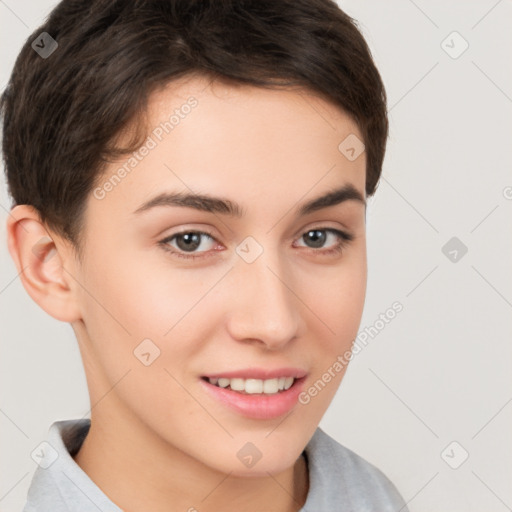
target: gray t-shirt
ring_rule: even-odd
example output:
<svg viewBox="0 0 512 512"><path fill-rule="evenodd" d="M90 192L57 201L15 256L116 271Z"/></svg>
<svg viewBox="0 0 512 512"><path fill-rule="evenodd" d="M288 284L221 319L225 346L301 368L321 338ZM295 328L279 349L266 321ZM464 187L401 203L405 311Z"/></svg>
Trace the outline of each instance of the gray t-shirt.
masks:
<svg viewBox="0 0 512 512"><path fill-rule="evenodd" d="M409 512L404 501L394 485L380 470L355 453L340 444L318 427L304 451L309 471L309 490L306 501L300 512ZM47 439L36 452L38 464L28 491L28 500L22 512L89 512L93 511L114 512L123 512L99 488L78 465L72 457L79 449L90 427L90 419L56 421L51 425Z"/></svg>

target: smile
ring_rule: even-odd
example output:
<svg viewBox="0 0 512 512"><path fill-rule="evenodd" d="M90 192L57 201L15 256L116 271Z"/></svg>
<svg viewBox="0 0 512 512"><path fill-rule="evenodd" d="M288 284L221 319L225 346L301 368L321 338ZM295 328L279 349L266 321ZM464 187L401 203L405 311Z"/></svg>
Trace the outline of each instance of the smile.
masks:
<svg viewBox="0 0 512 512"><path fill-rule="evenodd" d="M246 379L240 378L224 378L207 378L208 382L211 384L221 388L226 388L244 394L275 394L289 389L293 384L295 380L293 377L280 377L263 380L250 378Z"/></svg>
<svg viewBox="0 0 512 512"><path fill-rule="evenodd" d="M252 372L252 373L267 373L267 375L260 375L267 378L258 378L254 375L249 378L242 378L239 371L237 376L229 377L218 375L209 377L204 376L199 380L205 393L218 404L246 417L252 419L267 420L279 417L290 412L297 404L299 395L304 387L306 378L305 372L297 371L287 371L295 375L280 376L281 372L261 372ZM269 377L268 373L275 374Z"/></svg>

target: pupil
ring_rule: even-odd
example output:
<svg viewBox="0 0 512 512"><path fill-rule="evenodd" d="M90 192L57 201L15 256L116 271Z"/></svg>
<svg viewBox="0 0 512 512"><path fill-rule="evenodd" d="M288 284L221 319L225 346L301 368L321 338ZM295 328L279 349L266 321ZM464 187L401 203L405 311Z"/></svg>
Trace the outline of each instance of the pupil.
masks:
<svg viewBox="0 0 512 512"><path fill-rule="evenodd" d="M180 249L187 250L193 250L197 248L200 244L200 235L197 233L186 233L177 237L177 243ZM179 243L181 239L187 242L184 245Z"/></svg>
<svg viewBox="0 0 512 512"><path fill-rule="evenodd" d="M309 236L309 240L312 242L314 247L321 247L323 246L325 242L326 236L325 232L324 232L320 230L311 230L304 236Z"/></svg>

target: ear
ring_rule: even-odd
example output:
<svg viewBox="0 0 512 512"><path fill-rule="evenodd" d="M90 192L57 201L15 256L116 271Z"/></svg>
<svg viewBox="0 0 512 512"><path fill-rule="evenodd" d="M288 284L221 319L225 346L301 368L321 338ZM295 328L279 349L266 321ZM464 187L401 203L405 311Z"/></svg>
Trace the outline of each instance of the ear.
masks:
<svg viewBox="0 0 512 512"><path fill-rule="evenodd" d="M38 211L30 205L18 205L11 210L7 222L7 239L9 251L18 271L19 276L25 289L31 297L43 310L56 319L71 323L81 318L78 302L77 290L73 278L67 273L74 271L73 261L74 257L70 244L65 242L60 238L50 233L40 219ZM65 267L69 264L70 268Z"/></svg>

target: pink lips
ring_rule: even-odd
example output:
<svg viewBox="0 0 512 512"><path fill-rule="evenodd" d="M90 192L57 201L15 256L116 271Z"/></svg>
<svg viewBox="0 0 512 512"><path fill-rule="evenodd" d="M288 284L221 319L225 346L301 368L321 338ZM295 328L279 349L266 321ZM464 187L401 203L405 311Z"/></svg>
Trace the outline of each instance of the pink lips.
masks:
<svg viewBox="0 0 512 512"><path fill-rule="evenodd" d="M208 395L243 416L254 419L273 419L290 412L295 405L302 390L307 373L303 370L296 368L284 368L273 370L253 368L252 369L240 370L211 374L200 379L201 384ZM246 394L219 387L208 382L208 378L222 378L230 378L259 379L263 380L281 377L294 377L295 381L289 389L273 394Z"/></svg>

